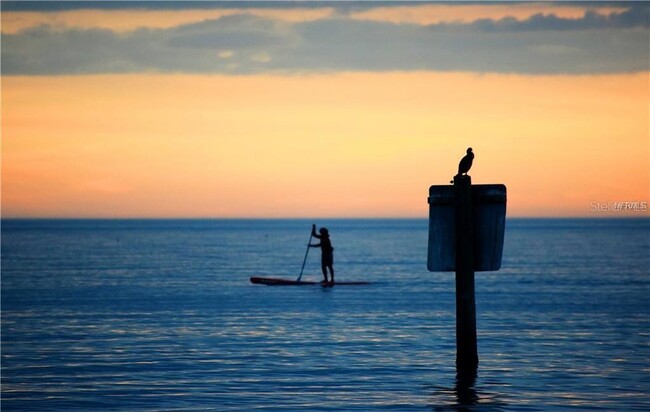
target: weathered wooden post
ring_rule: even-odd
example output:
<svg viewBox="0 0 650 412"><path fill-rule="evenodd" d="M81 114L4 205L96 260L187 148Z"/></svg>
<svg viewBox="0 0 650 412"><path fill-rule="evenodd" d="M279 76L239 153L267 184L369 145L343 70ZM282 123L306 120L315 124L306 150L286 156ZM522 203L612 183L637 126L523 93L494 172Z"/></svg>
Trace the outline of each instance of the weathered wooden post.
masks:
<svg viewBox="0 0 650 412"><path fill-rule="evenodd" d="M471 185L471 177L458 175L454 179L455 212L456 250L456 273L455 277L456 289L456 332L457 354L456 361L458 370L475 370L478 366L478 358L476 324L475 288L474 275L474 226L472 212Z"/></svg>
<svg viewBox="0 0 650 412"><path fill-rule="evenodd" d="M471 176L458 174L454 179L453 185L431 186L429 190L429 235L427 267L429 271L456 271L456 311L457 371L463 374L474 373L478 366L475 293L474 275L475 271L490 271L499 270L501 263L505 226L506 198L506 187L502 185L471 185Z"/></svg>

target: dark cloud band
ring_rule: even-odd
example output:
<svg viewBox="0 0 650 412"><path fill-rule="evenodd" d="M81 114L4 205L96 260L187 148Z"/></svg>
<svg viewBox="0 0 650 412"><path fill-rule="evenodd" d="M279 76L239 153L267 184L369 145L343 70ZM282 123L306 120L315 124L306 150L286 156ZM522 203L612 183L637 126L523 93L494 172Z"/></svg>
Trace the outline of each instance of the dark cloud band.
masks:
<svg viewBox="0 0 650 412"><path fill-rule="evenodd" d="M294 23L252 16L245 13L167 29L139 29L124 34L103 30L60 29L44 26L2 36L2 74L9 75L85 74L148 72L229 73L238 74L340 71L382 71L405 70L495 72L535 74L581 74L649 71L650 19L650 4L640 3L620 12L604 16L588 12L581 18L571 19L548 15L537 15L525 20L506 19L426 26L357 20L341 17Z"/></svg>

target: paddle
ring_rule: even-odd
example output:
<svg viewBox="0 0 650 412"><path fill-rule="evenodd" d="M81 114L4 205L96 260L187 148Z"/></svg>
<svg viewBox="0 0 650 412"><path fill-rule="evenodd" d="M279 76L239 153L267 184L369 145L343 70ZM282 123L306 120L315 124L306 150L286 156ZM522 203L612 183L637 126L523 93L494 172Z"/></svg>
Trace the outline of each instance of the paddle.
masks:
<svg viewBox="0 0 650 412"><path fill-rule="evenodd" d="M312 237L312 233L310 230L310 235L308 243L307 248L302 265L302 266L299 277L298 276L297 281L300 281L303 274L304 269L308 255L309 250Z"/></svg>

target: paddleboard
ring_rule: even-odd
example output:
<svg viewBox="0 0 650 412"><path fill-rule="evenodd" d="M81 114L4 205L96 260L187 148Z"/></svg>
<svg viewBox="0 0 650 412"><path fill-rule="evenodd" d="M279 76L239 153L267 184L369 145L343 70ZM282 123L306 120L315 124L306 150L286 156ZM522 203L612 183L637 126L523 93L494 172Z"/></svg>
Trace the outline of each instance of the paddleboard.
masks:
<svg viewBox="0 0 650 412"><path fill-rule="evenodd" d="M271 286L296 286L311 285L334 286L345 285L343 286L356 285L369 285L371 282L340 282L336 281L333 285L320 282L310 281L300 281L285 279L276 278L254 277L250 278L251 283L257 284L261 284Z"/></svg>

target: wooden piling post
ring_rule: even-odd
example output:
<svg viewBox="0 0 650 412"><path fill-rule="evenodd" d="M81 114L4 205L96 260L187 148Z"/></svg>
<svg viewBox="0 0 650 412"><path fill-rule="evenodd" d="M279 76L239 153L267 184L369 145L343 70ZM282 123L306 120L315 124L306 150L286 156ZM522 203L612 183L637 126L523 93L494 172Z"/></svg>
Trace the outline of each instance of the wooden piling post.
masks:
<svg viewBox="0 0 650 412"><path fill-rule="evenodd" d="M476 322L475 290L474 273L474 229L472 215L471 182L471 177L466 175L454 177L456 228L456 328L457 354L456 363L459 374L475 371L478 366L478 361Z"/></svg>

